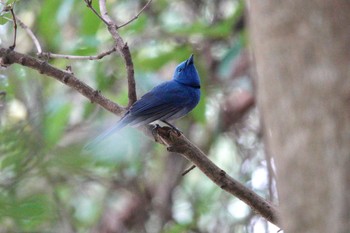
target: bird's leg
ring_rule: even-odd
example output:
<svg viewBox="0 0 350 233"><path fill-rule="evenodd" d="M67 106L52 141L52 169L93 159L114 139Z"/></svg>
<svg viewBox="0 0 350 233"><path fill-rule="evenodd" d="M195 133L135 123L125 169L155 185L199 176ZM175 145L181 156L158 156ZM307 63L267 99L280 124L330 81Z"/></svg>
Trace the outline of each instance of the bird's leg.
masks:
<svg viewBox="0 0 350 233"><path fill-rule="evenodd" d="M151 131L154 138L156 139L157 132L158 128L159 128L161 127L157 124L156 123L152 129L152 131Z"/></svg>
<svg viewBox="0 0 350 233"><path fill-rule="evenodd" d="M172 128L172 130L174 130L179 137L182 133L182 132L173 125L168 122L165 120L161 120L162 122L166 124Z"/></svg>

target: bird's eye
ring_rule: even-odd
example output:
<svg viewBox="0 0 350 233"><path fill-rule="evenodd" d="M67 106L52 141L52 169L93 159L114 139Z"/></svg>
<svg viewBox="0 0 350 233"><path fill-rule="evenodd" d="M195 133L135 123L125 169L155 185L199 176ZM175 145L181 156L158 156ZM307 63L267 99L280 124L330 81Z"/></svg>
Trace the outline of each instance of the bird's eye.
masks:
<svg viewBox="0 0 350 233"><path fill-rule="evenodd" d="M182 70L184 69L180 68L179 67L178 72L182 72Z"/></svg>

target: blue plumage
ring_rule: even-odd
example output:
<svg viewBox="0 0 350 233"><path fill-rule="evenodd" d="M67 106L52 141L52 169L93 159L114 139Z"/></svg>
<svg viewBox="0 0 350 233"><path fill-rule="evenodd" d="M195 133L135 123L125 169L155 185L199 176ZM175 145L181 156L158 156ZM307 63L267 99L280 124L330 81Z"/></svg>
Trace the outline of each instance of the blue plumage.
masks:
<svg viewBox="0 0 350 233"><path fill-rule="evenodd" d="M193 55L191 55L189 59L179 64L176 68L172 80L163 83L155 87L149 92L144 95L130 107L130 108L115 126L103 133L86 146L89 147L97 143L112 133L128 125L133 126L139 126L148 124L158 120L162 121L168 124L168 121L180 118L190 112L198 103L200 99L200 79L197 71L194 65Z"/></svg>

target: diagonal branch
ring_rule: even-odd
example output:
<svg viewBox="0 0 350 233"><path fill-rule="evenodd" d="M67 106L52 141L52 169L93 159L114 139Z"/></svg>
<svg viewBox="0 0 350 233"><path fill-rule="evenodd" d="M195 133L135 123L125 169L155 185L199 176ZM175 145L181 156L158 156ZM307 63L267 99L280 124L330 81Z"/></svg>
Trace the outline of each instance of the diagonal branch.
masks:
<svg viewBox="0 0 350 233"><path fill-rule="evenodd" d="M153 0L149 0L144 6L138 13L139 14L137 14L132 18L128 21L118 26L118 29L123 27L129 24L138 18L140 15L148 6L152 1Z"/></svg>
<svg viewBox="0 0 350 233"><path fill-rule="evenodd" d="M210 179L222 189L238 198L251 207L255 212L263 217L270 222L278 226L279 226L277 209L267 201L245 186L228 175L225 171L216 166L206 155L183 135L179 136L168 127L157 128L156 140L160 143L165 144L167 147L168 151L175 152L180 154L194 164Z"/></svg>
<svg viewBox="0 0 350 233"><path fill-rule="evenodd" d="M91 9L97 17L101 19L104 23L104 24L108 25L108 22L105 21L103 17L101 17L97 11L93 8L92 4L92 0L84 0L87 5L87 7Z"/></svg>
<svg viewBox="0 0 350 233"><path fill-rule="evenodd" d="M22 27L24 29L32 40L37 50L37 54L38 54L42 53L42 49L38 39L29 27L22 22L18 17L17 20L21 28Z"/></svg>
<svg viewBox="0 0 350 233"><path fill-rule="evenodd" d="M95 90L77 78L72 74L66 71L61 70L52 66L46 62L40 60L33 57L10 50L11 49L0 48L0 58L1 56L0 65L5 66L15 63L37 70L42 74L52 77L66 85L76 90L91 101L96 103L100 105L107 110L113 113L117 114L121 114L125 109L113 102L103 96L99 91Z"/></svg>

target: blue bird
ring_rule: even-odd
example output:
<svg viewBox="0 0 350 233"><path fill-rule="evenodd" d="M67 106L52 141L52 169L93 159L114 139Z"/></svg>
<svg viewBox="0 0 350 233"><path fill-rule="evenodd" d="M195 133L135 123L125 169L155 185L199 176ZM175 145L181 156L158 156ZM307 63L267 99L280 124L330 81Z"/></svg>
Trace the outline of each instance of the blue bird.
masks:
<svg viewBox="0 0 350 233"><path fill-rule="evenodd" d="M148 124L158 120L163 122L171 127L178 132L179 132L175 127L168 122L169 121L183 117L193 109L198 103L200 99L200 79L194 64L193 53L187 60L179 64L176 68L172 80L160 84L144 95L139 100L135 102L120 120L114 126L103 133L96 138L86 146L88 148L98 143L106 137L128 125L136 127Z"/></svg>

